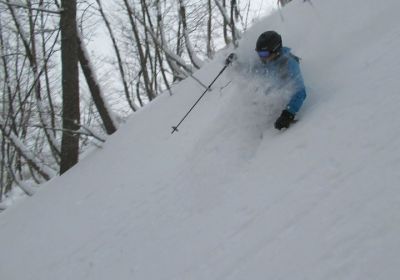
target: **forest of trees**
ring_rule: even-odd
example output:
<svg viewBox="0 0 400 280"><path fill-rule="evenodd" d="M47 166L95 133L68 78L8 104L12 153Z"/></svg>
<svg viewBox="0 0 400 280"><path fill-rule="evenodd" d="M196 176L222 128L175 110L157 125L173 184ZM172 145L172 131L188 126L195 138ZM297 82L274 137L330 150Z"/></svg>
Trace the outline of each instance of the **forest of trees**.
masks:
<svg viewBox="0 0 400 280"><path fill-rule="evenodd" d="M0 198L0 203L15 187L31 196L39 185L57 175L65 172L78 162L80 154L92 146L101 146L107 137L116 131L119 123L162 93L172 94L171 85L185 78L195 78L192 74L208 59L212 58L217 48L229 45L236 45L242 31L247 28L250 20L248 15L252 1L242 1L239 9L238 0L65 0L0 0ZM87 46L94 43L94 38L99 29L103 30L112 51L106 58L88 51Z"/></svg>

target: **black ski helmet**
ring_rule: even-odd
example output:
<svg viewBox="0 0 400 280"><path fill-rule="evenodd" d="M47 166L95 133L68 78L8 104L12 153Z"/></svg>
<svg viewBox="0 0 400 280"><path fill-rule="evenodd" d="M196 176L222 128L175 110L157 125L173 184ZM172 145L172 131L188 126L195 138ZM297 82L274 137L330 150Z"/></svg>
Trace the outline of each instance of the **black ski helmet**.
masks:
<svg viewBox="0 0 400 280"><path fill-rule="evenodd" d="M256 51L268 51L272 53L274 52L278 52L282 47L282 39L280 35L277 32L273 31L266 31L259 36L256 43Z"/></svg>

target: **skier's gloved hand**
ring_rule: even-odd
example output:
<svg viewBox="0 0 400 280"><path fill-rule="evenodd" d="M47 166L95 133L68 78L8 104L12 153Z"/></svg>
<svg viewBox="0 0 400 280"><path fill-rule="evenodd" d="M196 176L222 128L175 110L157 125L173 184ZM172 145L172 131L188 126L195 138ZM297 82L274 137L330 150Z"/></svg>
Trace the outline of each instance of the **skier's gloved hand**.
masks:
<svg viewBox="0 0 400 280"><path fill-rule="evenodd" d="M231 63L237 59L237 55L234 53L230 53L232 54L229 54L227 58L225 60L225 65L227 66L231 64Z"/></svg>
<svg viewBox="0 0 400 280"><path fill-rule="evenodd" d="M294 122L295 115L287 110L283 110L280 116L276 121L275 124L275 128L279 130L280 130L283 128L287 128L291 125L290 124Z"/></svg>

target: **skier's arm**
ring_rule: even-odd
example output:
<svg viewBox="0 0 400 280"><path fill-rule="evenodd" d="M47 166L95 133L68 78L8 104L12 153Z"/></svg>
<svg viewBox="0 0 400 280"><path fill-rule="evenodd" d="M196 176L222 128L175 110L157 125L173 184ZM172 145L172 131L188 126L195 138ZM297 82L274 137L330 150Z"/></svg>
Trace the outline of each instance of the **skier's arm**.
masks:
<svg viewBox="0 0 400 280"><path fill-rule="evenodd" d="M295 91L287 105L287 109L290 113L295 114L299 111L306 97L306 92L303 79L301 73L300 69L299 64L295 59L290 59L288 64L290 76L294 83L294 87Z"/></svg>
<svg viewBox="0 0 400 280"><path fill-rule="evenodd" d="M289 102L287 106L287 110L293 114L296 114L300 109L306 97L306 92L304 88L303 89L296 92L292 97Z"/></svg>

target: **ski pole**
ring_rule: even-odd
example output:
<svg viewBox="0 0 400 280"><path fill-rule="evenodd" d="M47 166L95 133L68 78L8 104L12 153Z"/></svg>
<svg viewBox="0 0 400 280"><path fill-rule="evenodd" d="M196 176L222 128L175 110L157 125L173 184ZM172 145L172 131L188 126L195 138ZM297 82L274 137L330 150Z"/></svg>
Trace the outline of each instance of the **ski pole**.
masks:
<svg viewBox="0 0 400 280"><path fill-rule="evenodd" d="M225 65L218 74L215 78L206 89L203 93L197 100L194 104L185 115L177 125L172 127L172 131L171 134L178 131L178 128L181 124L186 118L198 103L201 99L209 90L214 83L225 70L228 66L229 65Z"/></svg>

